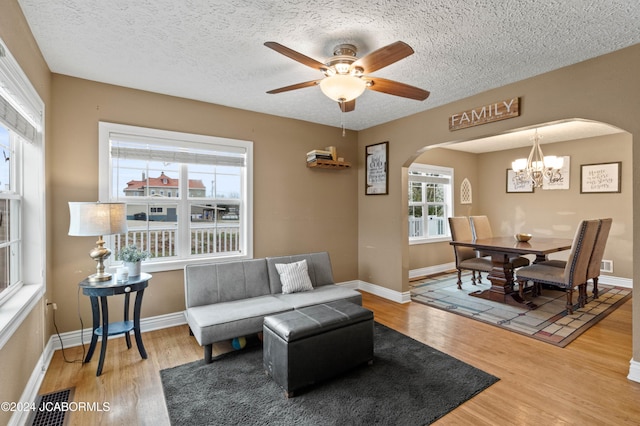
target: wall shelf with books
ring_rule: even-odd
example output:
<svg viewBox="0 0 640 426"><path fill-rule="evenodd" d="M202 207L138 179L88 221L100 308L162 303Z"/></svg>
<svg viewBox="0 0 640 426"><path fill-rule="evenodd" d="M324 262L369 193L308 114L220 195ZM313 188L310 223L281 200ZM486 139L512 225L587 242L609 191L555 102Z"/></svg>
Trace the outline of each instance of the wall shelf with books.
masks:
<svg viewBox="0 0 640 426"><path fill-rule="evenodd" d="M345 162L343 158L338 158L336 149L333 145L322 150L314 150L307 153L307 168L342 169L349 168L352 166L349 162Z"/></svg>

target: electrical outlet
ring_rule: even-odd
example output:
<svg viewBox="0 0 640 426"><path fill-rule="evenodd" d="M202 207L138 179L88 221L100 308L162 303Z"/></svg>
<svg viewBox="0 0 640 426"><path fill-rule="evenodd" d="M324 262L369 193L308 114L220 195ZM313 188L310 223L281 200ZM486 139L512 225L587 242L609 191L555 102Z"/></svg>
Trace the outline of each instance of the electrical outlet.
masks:
<svg viewBox="0 0 640 426"><path fill-rule="evenodd" d="M53 302L49 302L49 300L47 299L45 299L45 312L48 313L49 307L50 305L54 311L57 310L57 304Z"/></svg>

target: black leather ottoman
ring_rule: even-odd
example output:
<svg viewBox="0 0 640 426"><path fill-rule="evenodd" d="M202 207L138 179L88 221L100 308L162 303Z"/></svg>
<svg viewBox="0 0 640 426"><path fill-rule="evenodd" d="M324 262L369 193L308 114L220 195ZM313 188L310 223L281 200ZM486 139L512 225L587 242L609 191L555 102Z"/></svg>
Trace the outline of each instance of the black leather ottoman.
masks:
<svg viewBox="0 0 640 426"><path fill-rule="evenodd" d="M263 359L265 371L284 389L287 397L293 396L294 391L326 379L333 377L361 364L373 362L373 313L358 305L344 301L336 301L307 307L301 309L265 317L263 329Z"/></svg>

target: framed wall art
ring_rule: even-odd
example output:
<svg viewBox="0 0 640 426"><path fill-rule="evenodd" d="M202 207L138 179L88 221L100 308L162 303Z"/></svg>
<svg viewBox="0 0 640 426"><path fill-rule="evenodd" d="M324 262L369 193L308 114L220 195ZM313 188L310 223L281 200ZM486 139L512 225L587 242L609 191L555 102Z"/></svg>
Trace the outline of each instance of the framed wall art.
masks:
<svg viewBox="0 0 640 426"><path fill-rule="evenodd" d="M556 171L552 175L549 179L543 178L543 182L542 187L543 190L557 190L555 189L568 190L570 187L570 156L563 156L563 165L561 169Z"/></svg>
<svg viewBox="0 0 640 426"><path fill-rule="evenodd" d="M383 195L388 194L388 142L384 142L366 146L365 155L365 165L366 182L365 195Z"/></svg>
<svg viewBox="0 0 640 426"><path fill-rule="evenodd" d="M612 163L589 164L581 165L581 193L621 193L621 162L610 162Z"/></svg>
<svg viewBox="0 0 640 426"><path fill-rule="evenodd" d="M511 169L506 169L506 193L533 193L534 189L533 182L529 180L525 182L522 182L516 179L516 173Z"/></svg>

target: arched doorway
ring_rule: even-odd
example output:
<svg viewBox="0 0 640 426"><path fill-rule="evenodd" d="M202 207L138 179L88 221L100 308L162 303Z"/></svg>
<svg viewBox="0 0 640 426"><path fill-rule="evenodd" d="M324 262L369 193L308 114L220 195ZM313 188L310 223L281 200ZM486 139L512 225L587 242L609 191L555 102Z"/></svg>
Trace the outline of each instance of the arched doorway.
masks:
<svg viewBox="0 0 640 426"><path fill-rule="evenodd" d="M449 167L454 169L452 214L459 216L485 214L490 216L495 234L512 235L517 232L571 238L579 221L584 218L613 217L615 225L610 235L605 258L612 261L612 272L603 272L603 279L615 285L632 286L633 263L632 258L632 230L633 226L632 203L632 135L608 124L584 120L566 120L507 132L492 137L451 144L441 144L427 147L405 163L403 174L413 162ZM515 158L527 157L532 145L530 135L536 128L543 138L542 147L546 155L568 156L569 164L568 189L536 189L531 193L511 193L506 189L507 171ZM453 252L447 241L427 241L409 242L407 265L410 279L452 268ZM581 194L581 170L583 165L622 161L621 174L621 193ZM461 183L466 179L471 185L473 195L471 203L462 202L460 196ZM405 209L407 222L409 219L408 209ZM567 254L558 254L559 259Z"/></svg>

